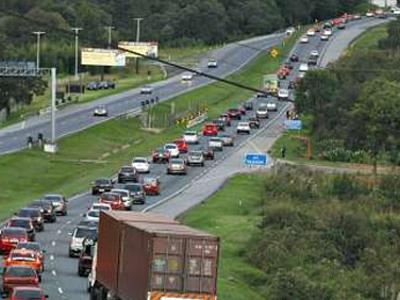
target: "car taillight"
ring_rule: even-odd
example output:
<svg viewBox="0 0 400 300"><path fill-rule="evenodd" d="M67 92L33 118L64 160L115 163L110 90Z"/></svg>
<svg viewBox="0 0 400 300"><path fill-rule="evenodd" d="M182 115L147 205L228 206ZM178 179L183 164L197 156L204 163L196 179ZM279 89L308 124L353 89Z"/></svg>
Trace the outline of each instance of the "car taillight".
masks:
<svg viewBox="0 0 400 300"><path fill-rule="evenodd" d="M157 187L157 183L152 183L151 186L156 187Z"/></svg>
<svg viewBox="0 0 400 300"><path fill-rule="evenodd" d="M4 243L8 243L10 240L7 238L2 238L2 242Z"/></svg>

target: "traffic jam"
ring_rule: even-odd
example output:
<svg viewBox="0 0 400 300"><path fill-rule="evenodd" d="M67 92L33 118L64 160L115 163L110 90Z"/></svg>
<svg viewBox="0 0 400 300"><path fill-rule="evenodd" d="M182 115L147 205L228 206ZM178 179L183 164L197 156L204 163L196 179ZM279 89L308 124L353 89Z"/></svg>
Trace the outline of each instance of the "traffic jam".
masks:
<svg viewBox="0 0 400 300"><path fill-rule="evenodd" d="M81 218L73 231L69 233L70 237L69 247L65 251L71 259L76 257L76 274L83 277L92 274L93 245L97 238L100 211L140 211L148 205L160 200L171 181L183 180L186 176L203 168L205 170L213 167L213 161L219 160L241 142L264 127L282 111L285 101L292 100L290 90L295 88L310 66L315 65L319 55L317 48L306 53L301 48L322 29L320 40L323 42L329 30L336 26L340 30L347 20L337 24L326 23L321 27L310 29L301 39L297 49L301 55L294 53L282 65L274 76L264 82L263 93L256 94L252 99L244 101L239 105L228 109L217 117L197 127L184 129L181 136L156 148L146 157L133 157L129 164L121 166L116 175L111 178L98 178L92 182L90 192L93 197L93 204L79 217ZM42 274L46 271L46 250L39 241L41 233L68 214L68 200L61 194L48 194L21 209L5 223L0 233L0 249L3 259L2 265L1 290L3 298L12 299L44 299L49 297L41 288ZM319 48L324 46L320 43Z"/></svg>

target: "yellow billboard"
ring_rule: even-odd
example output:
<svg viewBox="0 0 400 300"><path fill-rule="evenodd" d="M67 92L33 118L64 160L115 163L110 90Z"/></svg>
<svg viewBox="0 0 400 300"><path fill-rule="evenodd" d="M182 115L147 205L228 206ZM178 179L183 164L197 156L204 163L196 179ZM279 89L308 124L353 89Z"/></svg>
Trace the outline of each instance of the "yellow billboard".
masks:
<svg viewBox="0 0 400 300"><path fill-rule="evenodd" d="M126 50L135 52L147 56L154 57L154 58L158 57L158 42L136 42L120 41L118 45L119 49L126 49ZM126 57L131 58L135 58L140 57L142 56L138 55L129 52L125 52Z"/></svg>
<svg viewBox="0 0 400 300"><path fill-rule="evenodd" d="M81 65L104 66L116 66L121 67L126 65L126 56L122 51L118 50L111 49L89 48L81 48Z"/></svg>

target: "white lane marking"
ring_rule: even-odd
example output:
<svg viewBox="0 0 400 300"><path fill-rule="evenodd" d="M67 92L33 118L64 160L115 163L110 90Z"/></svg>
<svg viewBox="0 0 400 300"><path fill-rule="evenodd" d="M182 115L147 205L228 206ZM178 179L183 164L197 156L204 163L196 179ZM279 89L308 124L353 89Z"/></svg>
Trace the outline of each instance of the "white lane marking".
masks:
<svg viewBox="0 0 400 300"><path fill-rule="evenodd" d="M51 270L53 271L51 272L53 276L57 276L56 271L55 270Z"/></svg>
<svg viewBox="0 0 400 300"><path fill-rule="evenodd" d="M54 241L52 241L51 244L54 248L56 246L56 242Z"/></svg>
<svg viewBox="0 0 400 300"><path fill-rule="evenodd" d="M50 260L53 261L54 259L54 255L50 255Z"/></svg>
<svg viewBox="0 0 400 300"><path fill-rule="evenodd" d="M59 287L58 290L59 293L62 294L63 294L63 291L61 287Z"/></svg>
<svg viewBox="0 0 400 300"><path fill-rule="evenodd" d="M69 220L65 223L70 224L71 224L71 220Z"/></svg>
<svg viewBox="0 0 400 300"><path fill-rule="evenodd" d="M58 229L57 234L61 234L62 232L63 231L59 230Z"/></svg>

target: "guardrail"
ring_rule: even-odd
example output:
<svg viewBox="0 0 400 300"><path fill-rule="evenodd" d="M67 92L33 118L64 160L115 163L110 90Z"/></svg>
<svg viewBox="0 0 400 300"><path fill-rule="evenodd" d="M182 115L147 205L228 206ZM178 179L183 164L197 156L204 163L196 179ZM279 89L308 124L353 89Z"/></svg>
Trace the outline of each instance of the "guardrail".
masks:
<svg viewBox="0 0 400 300"><path fill-rule="evenodd" d="M191 128L206 121L208 119L208 115L207 113L203 113L197 117L187 122L186 127L187 128Z"/></svg>

